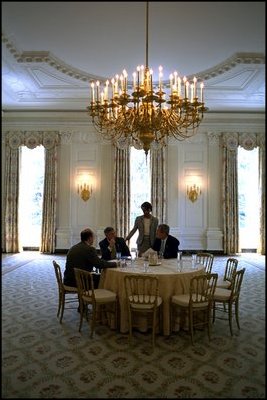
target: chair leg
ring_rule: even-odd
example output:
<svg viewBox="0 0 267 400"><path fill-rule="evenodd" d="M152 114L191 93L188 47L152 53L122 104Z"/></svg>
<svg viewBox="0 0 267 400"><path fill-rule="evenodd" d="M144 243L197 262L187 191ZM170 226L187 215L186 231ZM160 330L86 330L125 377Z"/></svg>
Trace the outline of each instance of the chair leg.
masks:
<svg viewBox="0 0 267 400"><path fill-rule="evenodd" d="M175 320L174 315L174 306L171 302L170 307L170 335L172 334L173 328L173 323L174 325L173 321ZM163 327L163 323L162 321L162 325Z"/></svg>
<svg viewBox="0 0 267 400"><path fill-rule="evenodd" d="M162 303L159 307L158 311L159 315L159 332L161 333L163 332L163 328L162 313L163 313L162 308Z"/></svg>
<svg viewBox="0 0 267 400"><path fill-rule="evenodd" d="M216 304L214 300L212 307L212 323L216 322L215 321L215 308Z"/></svg>
<svg viewBox="0 0 267 400"><path fill-rule="evenodd" d="M92 317L91 324L91 331L90 338L94 337L93 336L94 331L95 327L96 313L96 307L93 303L92 308L92 315L91 319Z"/></svg>
<svg viewBox="0 0 267 400"><path fill-rule="evenodd" d="M235 312L236 322L239 330L240 330L239 317L239 303L238 298L235 302Z"/></svg>
<svg viewBox="0 0 267 400"><path fill-rule="evenodd" d="M189 328L191 337L191 341L192 345L194 344L193 337L193 311L189 311Z"/></svg>
<svg viewBox="0 0 267 400"><path fill-rule="evenodd" d="M207 326L208 332L209 342L211 339L211 311L209 308L209 310L205 312L207 320Z"/></svg>
<svg viewBox="0 0 267 400"><path fill-rule="evenodd" d="M152 346L154 350L155 344L155 333L156 329L157 315L157 309L155 309L153 313L153 317L151 318L153 318L152 327Z"/></svg>
<svg viewBox="0 0 267 400"><path fill-rule="evenodd" d="M79 301L80 311L80 319L79 328L79 332L81 332L82 325L83 321L84 311L84 305L83 301Z"/></svg>
<svg viewBox="0 0 267 400"><path fill-rule="evenodd" d="M129 316L129 344L133 343L132 342L132 312L130 309Z"/></svg>
<svg viewBox="0 0 267 400"><path fill-rule="evenodd" d="M60 323L62 323L63 316L64 312L65 302L65 293L63 292L61 296L61 310Z"/></svg>
<svg viewBox="0 0 267 400"><path fill-rule="evenodd" d="M231 336L233 336L232 321L232 304L230 303L228 303L228 310L229 320L229 324L230 328Z"/></svg>
<svg viewBox="0 0 267 400"><path fill-rule="evenodd" d="M118 333L119 331L119 315L118 306L118 302L117 299L114 305L114 310L116 311L114 311L115 329Z"/></svg>
<svg viewBox="0 0 267 400"><path fill-rule="evenodd" d="M59 290L58 297L58 307L57 316L58 318L61 310L62 302L62 294Z"/></svg>

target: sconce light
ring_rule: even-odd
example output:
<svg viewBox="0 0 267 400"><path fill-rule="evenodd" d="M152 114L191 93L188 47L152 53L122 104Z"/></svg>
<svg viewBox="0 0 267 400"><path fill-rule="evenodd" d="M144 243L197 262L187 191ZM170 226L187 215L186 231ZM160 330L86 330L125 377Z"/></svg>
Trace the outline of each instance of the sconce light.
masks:
<svg viewBox="0 0 267 400"><path fill-rule="evenodd" d="M201 188L195 184L191 184L193 185L187 185L187 196L191 202L195 202L198 198L198 197L201 193Z"/></svg>
<svg viewBox="0 0 267 400"><path fill-rule="evenodd" d="M79 194L83 201L88 201L92 194L92 185L90 182L90 180L89 175L83 175L83 176L78 178L77 193Z"/></svg>

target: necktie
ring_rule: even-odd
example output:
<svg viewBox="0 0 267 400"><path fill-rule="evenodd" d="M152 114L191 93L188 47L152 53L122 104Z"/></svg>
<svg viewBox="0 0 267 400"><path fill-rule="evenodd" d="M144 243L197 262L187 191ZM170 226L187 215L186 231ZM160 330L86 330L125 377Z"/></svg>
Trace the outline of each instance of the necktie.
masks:
<svg viewBox="0 0 267 400"><path fill-rule="evenodd" d="M162 254L164 254L165 246L165 240L161 240L160 254L164 255Z"/></svg>
<svg viewBox="0 0 267 400"><path fill-rule="evenodd" d="M115 259L116 257L116 249L115 244L112 248L111 253L111 259Z"/></svg>

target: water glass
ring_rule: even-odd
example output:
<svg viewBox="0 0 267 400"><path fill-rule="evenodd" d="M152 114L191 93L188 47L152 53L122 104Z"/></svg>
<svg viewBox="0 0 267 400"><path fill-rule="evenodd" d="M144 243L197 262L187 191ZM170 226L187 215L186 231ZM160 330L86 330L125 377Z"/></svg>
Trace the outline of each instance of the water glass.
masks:
<svg viewBox="0 0 267 400"><path fill-rule="evenodd" d="M179 272L182 272L183 268L182 252L180 251L178 251L177 256L177 268Z"/></svg>
<svg viewBox="0 0 267 400"><path fill-rule="evenodd" d="M117 260L121 260L121 252L116 252L116 258Z"/></svg>
<svg viewBox="0 0 267 400"><path fill-rule="evenodd" d="M192 260L191 258L192 262L192 268L194 269L196 266L196 254L192 254Z"/></svg>
<svg viewBox="0 0 267 400"><path fill-rule="evenodd" d="M149 262L148 260L144 260L144 265L143 263L144 267L144 272L148 272Z"/></svg>

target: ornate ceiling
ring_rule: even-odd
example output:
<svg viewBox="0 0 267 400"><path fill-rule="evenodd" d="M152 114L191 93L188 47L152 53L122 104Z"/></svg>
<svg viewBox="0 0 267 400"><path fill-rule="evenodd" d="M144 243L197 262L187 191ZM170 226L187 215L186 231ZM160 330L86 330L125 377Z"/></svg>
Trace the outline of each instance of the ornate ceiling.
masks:
<svg viewBox="0 0 267 400"><path fill-rule="evenodd" d="M138 64L145 64L145 2L2 2L2 110L70 110L84 111L89 103L89 82L96 77L104 81L126 68L130 77ZM168 82L169 74L175 70L189 78L195 75L205 83L205 92L206 104L211 112L235 111L240 112L265 112L265 2L150 2L149 21L149 65L156 71L160 63L164 69L164 79Z"/></svg>

